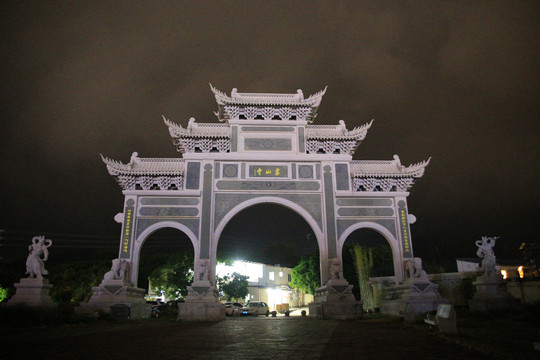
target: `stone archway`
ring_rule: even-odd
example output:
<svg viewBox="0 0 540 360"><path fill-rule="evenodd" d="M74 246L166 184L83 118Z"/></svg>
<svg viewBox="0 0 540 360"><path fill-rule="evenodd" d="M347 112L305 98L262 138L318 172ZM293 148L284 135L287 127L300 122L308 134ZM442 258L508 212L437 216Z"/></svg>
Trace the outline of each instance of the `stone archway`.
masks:
<svg viewBox="0 0 540 360"><path fill-rule="evenodd" d="M397 283L402 282L404 278L404 273L402 255L400 243L387 228L384 227L379 224L371 222L361 222L351 226L345 230L339 240L338 245L339 254L341 255L345 244L350 235L355 231L361 229L370 229L375 231L385 238L392 251L394 274Z"/></svg>
<svg viewBox="0 0 540 360"><path fill-rule="evenodd" d="M317 293L312 313L324 318L348 318L361 316L361 307L350 299L350 285L341 277L341 253L344 241L353 230L366 226L380 232L389 242L393 250L396 278L403 279L403 258L412 258L412 243L409 224L415 218L407 212L407 197L415 179L422 177L429 160L404 167L396 154L392 160L352 160L353 155L371 127L372 122L348 130L343 119L336 125L312 125L326 89L308 97L300 90L293 94L263 94L241 93L234 89L229 96L211 86L218 107L217 116L220 123L198 123L192 117L185 128L164 118L165 123L181 158L140 158L135 151L127 164L102 157L110 174L116 178L124 193L124 212L114 218L122 224L119 261L132 263L131 286L135 288L141 246L152 231L165 226L173 227L187 234L193 245L195 278L179 317L191 320L214 320L223 318L212 281L215 271L216 250L220 235L227 223L244 208L261 203L272 203L287 207L301 216L313 230L320 250L322 286Z"/></svg>
<svg viewBox="0 0 540 360"><path fill-rule="evenodd" d="M138 280L138 276L141 252L143 246L147 239L155 232L161 229L170 228L178 230L184 233L190 240L193 246L194 258L198 258L199 254L199 243L194 233L188 228L185 225L170 221L163 221L151 225L143 231L141 233L137 238L134 243L132 259L132 270L130 276L131 283L135 286L137 286Z"/></svg>

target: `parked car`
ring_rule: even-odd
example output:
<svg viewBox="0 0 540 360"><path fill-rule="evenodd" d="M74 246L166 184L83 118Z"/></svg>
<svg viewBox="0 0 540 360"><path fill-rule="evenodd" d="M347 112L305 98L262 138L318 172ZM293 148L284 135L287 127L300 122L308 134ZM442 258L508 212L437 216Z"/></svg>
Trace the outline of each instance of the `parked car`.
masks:
<svg viewBox="0 0 540 360"><path fill-rule="evenodd" d="M258 302L251 302L245 305L241 310L241 314L244 315L250 315L255 316L262 315L269 316L269 313L270 314L268 305L264 302L260 302L256 301Z"/></svg>
<svg viewBox="0 0 540 360"><path fill-rule="evenodd" d="M227 302L225 304L224 302L225 308L225 315L228 316L232 316L236 313L239 313L243 307L243 305L239 303Z"/></svg>

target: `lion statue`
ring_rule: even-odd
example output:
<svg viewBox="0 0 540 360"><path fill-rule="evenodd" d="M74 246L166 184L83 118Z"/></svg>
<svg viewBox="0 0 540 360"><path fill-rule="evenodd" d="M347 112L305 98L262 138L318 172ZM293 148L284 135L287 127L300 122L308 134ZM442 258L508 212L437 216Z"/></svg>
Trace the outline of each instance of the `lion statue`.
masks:
<svg viewBox="0 0 540 360"><path fill-rule="evenodd" d="M329 276L331 280L342 279L343 277L342 268L340 260L337 258L331 258L333 259L329 259L329 267L328 265Z"/></svg>

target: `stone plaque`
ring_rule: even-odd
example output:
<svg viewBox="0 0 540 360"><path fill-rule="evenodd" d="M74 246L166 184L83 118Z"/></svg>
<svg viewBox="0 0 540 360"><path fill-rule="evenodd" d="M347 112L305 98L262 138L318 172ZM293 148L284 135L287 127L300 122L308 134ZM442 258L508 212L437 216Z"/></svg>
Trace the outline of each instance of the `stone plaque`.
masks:
<svg viewBox="0 0 540 360"><path fill-rule="evenodd" d="M288 166L271 166L249 165L249 177L262 178L284 178L288 177Z"/></svg>
<svg viewBox="0 0 540 360"><path fill-rule="evenodd" d="M244 149L250 151L288 151L292 150L292 144L291 139L275 138L246 138L244 141Z"/></svg>

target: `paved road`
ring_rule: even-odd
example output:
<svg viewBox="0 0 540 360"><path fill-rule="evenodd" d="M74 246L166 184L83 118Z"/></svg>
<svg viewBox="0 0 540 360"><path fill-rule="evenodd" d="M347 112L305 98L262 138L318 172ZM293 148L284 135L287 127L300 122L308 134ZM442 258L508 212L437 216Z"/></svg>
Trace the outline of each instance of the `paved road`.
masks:
<svg viewBox="0 0 540 360"><path fill-rule="evenodd" d="M9 341L3 356L0 348L0 359L134 359L210 359L215 360L230 359L348 359L483 359L481 355L454 343L448 342L432 334L405 325L394 319L382 319L351 321L328 321L305 317L259 317L255 318L230 318L217 323L194 323L167 321L108 323L85 325L71 325L40 331L18 330L2 339Z"/></svg>

